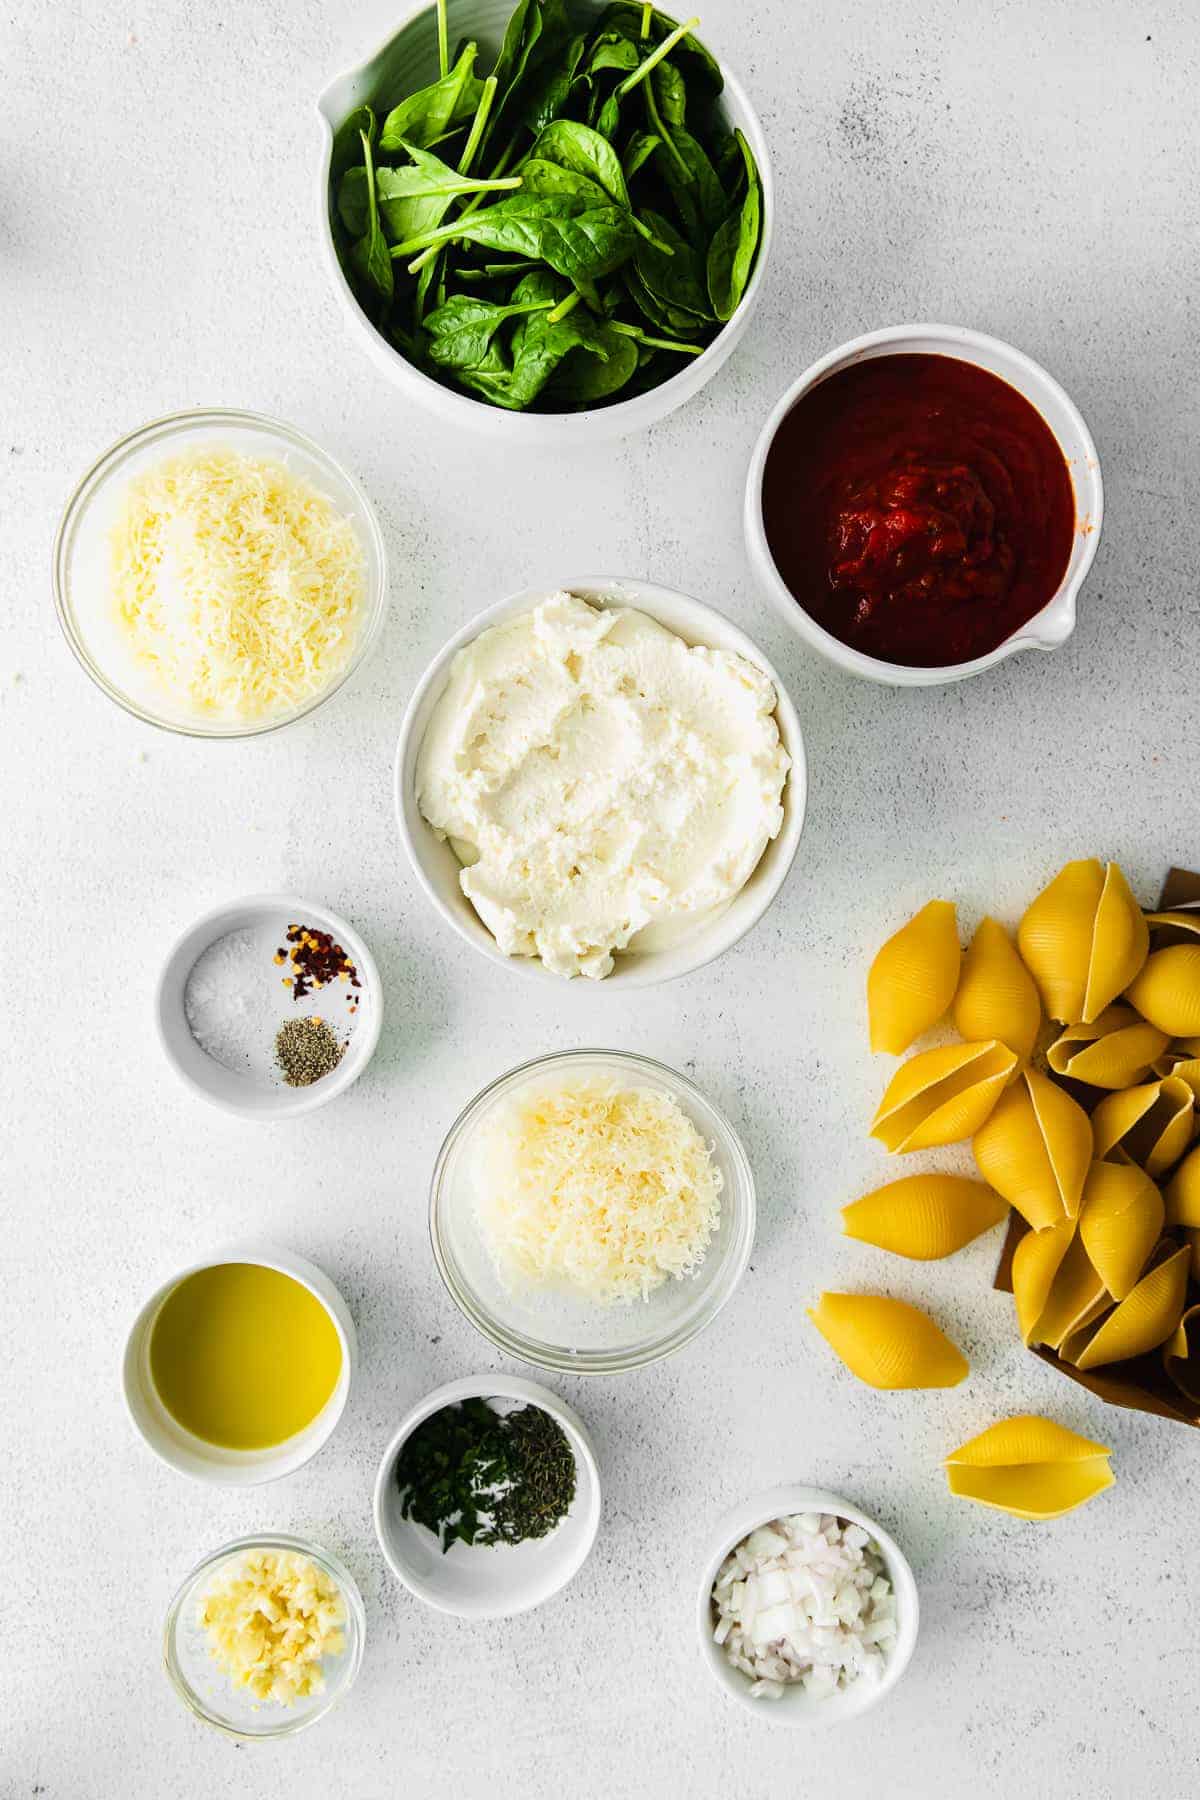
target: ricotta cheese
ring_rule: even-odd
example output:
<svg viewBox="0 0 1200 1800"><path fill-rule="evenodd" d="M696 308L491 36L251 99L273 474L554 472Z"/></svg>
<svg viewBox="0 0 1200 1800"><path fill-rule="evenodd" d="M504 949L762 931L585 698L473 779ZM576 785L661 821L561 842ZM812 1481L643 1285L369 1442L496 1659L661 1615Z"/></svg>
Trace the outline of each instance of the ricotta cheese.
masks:
<svg viewBox="0 0 1200 1800"><path fill-rule="evenodd" d="M740 655L691 645L636 609L596 607L560 591L520 616L486 630L456 655L419 752L416 781L419 810L462 861L461 887L504 952L537 957L556 973L601 978L612 972L615 951L656 948L687 934L737 896L783 823L782 794L790 765L774 716L777 695L768 676Z"/></svg>

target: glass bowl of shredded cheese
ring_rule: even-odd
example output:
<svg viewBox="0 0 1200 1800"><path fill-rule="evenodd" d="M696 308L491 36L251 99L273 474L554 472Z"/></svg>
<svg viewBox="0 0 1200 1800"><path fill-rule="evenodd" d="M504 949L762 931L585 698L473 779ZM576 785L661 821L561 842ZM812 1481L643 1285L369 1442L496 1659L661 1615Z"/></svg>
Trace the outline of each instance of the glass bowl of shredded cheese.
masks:
<svg viewBox="0 0 1200 1800"><path fill-rule="evenodd" d="M240 1538L211 1553L192 1571L173 1598L166 1621L163 1652L167 1674L183 1701L198 1718L237 1739L288 1737L314 1723L347 1693L361 1665L365 1633L364 1605L352 1576L335 1557L298 1537L282 1534Z"/></svg>
<svg viewBox="0 0 1200 1800"><path fill-rule="evenodd" d="M450 1294L466 1317L503 1352L548 1369L577 1373L613 1373L643 1366L679 1350L709 1324L733 1293L748 1263L755 1228L755 1189L750 1164L736 1131L715 1105L687 1078L649 1059L621 1051L579 1050L541 1058L509 1071L475 1098L453 1125L438 1156L431 1189L431 1236L435 1260Z"/></svg>
<svg viewBox="0 0 1200 1800"><path fill-rule="evenodd" d="M68 643L82 666L107 696L145 723L191 736L235 738L256 735L299 719L331 697L361 665L379 633L386 601L386 556L378 521L359 484L317 445L292 427L246 411L196 410L153 421L113 445L84 476L66 506L53 549L55 605Z"/></svg>

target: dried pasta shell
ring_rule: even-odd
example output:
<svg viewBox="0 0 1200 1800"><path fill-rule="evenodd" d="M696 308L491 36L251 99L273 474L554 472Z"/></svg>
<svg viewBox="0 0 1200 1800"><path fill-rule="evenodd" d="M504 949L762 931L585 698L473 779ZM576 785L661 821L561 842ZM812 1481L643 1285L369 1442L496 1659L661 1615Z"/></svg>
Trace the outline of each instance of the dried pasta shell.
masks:
<svg viewBox="0 0 1200 1800"><path fill-rule="evenodd" d="M978 926L965 957L953 1007L954 1028L968 1041L995 1039L1012 1049L1024 1063L1032 1053L1041 1024L1042 1010L1037 987L1002 925L992 917L985 917Z"/></svg>
<svg viewBox="0 0 1200 1800"><path fill-rule="evenodd" d="M1147 923L1148 927L1168 926L1200 937L1200 910L1175 909L1147 914Z"/></svg>
<svg viewBox="0 0 1200 1800"><path fill-rule="evenodd" d="M900 1054L942 1018L953 999L959 976L961 958L954 903L933 899L885 943L874 958L867 977L870 1049Z"/></svg>
<svg viewBox="0 0 1200 1800"><path fill-rule="evenodd" d="M1114 1483L1107 1448L1037 1415L1019 1415L996 1424L949 1455L945 1464L950 1492L1027 1520L1044 1520L1058 1517L1089 1501Z"/></svg>
<svg viewBox="0 0 1200 1800"><path fill-rule="evenodd" d="M1146 960L1149 938L1147 923L1116 862L1103 867L1095 858L1068 863L1030 906L1021 921L1017 935L1021 956L1037 983L1047 1015L1064 1023L1091 1022L1130 984Z"/></svg>
<svg viewBox="0 0 1200 1800"><path fill-rule="evenodd" d="M1013 1052L995 1041L947 1046L918 1054L902 1065L889 1083L872 1122L871 1134L893 1152L908 1152L948 1144L973 1135L987 1118L1018 1063Z"/></svg>
<svg viewBox="0 0 1200 1800"><path fill-rule="evenodd" d="M977 1131L973 1148L981 1174L1037 1231L1054 1224L1063 1216L1076 1217L1093 1150L1091 1125L1085 1112L1072 1098L1041 1073L1027 1069L1013 1086L1003 1093L985 1124Z"/></svg>
<svg viewBox="0 0 1200 1800"><path fill-rule="evenodd" d="M1174 1335L1182 1317L1192 1251L1186 1246L1177 1248L1164 1243L1162 1260L1156 1262L1080 1347L1072 1346L1072 1353L1067 1359L1082 1371L1132 1359L1153 1350Z"/></svg>
<svg viewBox="0 0 1200 1800"><path fill-rule="evenodd" d="M1200 1231L1200 1145L1190 1151L1173 1175L1165 1190L1166 1218L1169 1225Z"/></svg>
<svg viewBox="0 0 1200 1800"><path fill-rule="evenodd" d="M948 1174L931 1173L904 1178L881 1187L841 1210L845 1235L913 1260L934 1260L952 1254L980 1234L1001 1223L1009 1207L983 1183Z"/></svg>
<svg viewBox="0 0 1200 1800"><path fill-rule="evenodd" d="M1084 1187L1078 1230L1089 1260L1114 1300L1121 1301L1132 1292L1161 1235L1164 1222L1163 1196L1147 1175L1133 1164L1093 1162Z"/></svg>
<svg viewBox="0 0 1200 1800"><path fill-rule="evenodd" d="M1115 1004L1106 1008L1093 1023L1068 1026L1045 1053L1052 1072L1101 1088L1117 1090L1145 1080L1170 1041L1166 1036L1140 1017L1131 1007Z"/></svg>
<svg viewBox="0 0 1200 1800"><path fill-rule="evenodd" d="M1194 1097L1187 1083L1178 1077L1169 1077L1107 1095L1096 1107L1092 1117L1096 1156L1104 1158L1119 1150L1153 1177L1163 1174L1179 1160L1193 1138L1197 1118Z"/></svg>
<svg viewBox="0 0 1200 1800"><path fill-rule="evenodd" d="M1195 1103L1200 1107L1200 1054L1178 1054L1178 1042L1191 1043L1195 1040L1177 1040L1176 1047L1160 1056L1153 1065L1153 1072L1160 1077L1172 1076L1186 1082L1192 1091Z"/></svg>
<svg viewBox="0 0 1200 1800"><path fill-rule="evenodd" d="M1195 1403L1200 1403L1200 1306L1194 1306L1185 1311L1175 1332L1164 1348L1164 1367L1170 1379L1186 1397Z"/></svg>
<svg viewBox="0 0 1200 1800"><path fill-rule="evenodd" d="M1030 1231L1021 1238L1014 1251L1011 1267L1011 1278L1019 1328L1026 1346L1040 1342L1039 1328L1057 1272L1071 1244L1075 1229L1075 1222L1064 1217L1056 1224L1039 1231Z"/></svg>
<svg viewBox="0 0 1200 1800"><path fill-rule="evenodd" d="M1081 1239L1074 1235L1054 1276L1047 1301L1038 1320L1031 1343L1044 1343L1057 1352L1073 1336L1099 1319L1111 1306L1112 1298L1090 1260Z"/></svg>
<svg viewBox="0 0 1200 1800"><path fill-rule="evenodd" d="M957 1386L967 1375L970 1365L929 1316L905 1302L881 1296L825 1292L808 1315L850 1371L868 1385L885 1390Z"/></svg>
<svg viewBox="0 0 1200 1800"><path fill-rule="evenodd" d="M1200 1032L1200 945L1181 944L1169 946L1152 954L1126 992L1126 997L1146 1019L1171 1037L1189 1037Z"/></svg>

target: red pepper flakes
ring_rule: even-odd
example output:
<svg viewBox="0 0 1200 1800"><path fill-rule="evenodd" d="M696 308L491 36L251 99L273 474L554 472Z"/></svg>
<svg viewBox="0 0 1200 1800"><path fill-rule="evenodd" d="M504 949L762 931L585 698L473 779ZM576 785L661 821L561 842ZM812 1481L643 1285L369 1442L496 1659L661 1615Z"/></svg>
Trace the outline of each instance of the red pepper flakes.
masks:
<svg viewBox="0 0 1200 1800"><path fill-rule="evenodd" d="M290 958L295 974L292 997L297 1002L313 989L322 987L335 978L349 982L351 989L361 989L356 968L344 950L329 933L307 925L289 924L286 935L287 941L291 946ZM352 1009L356 1011L356 1004L351 1001Z"/></svg>

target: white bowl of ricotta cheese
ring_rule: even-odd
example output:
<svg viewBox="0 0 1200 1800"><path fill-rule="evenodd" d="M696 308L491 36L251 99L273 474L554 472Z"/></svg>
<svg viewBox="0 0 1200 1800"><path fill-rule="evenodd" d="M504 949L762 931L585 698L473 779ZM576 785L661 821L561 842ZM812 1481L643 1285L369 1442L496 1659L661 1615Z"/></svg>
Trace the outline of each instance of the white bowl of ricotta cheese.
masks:
<svg viewBox="0 0 1200 1800"><path fill-rule="evenodd" d="M420 884L449 925L489 958L547 981L574 975L642 987L691 973L737 942L760 919L781 887L795 855L806 809L806 768L800 722L779 677L754 643L717 611L683 594L644 581L588 578L522 591L481 612L450 640L427 670L408 705L395 762L395 799L400 831Z"/></svg>

